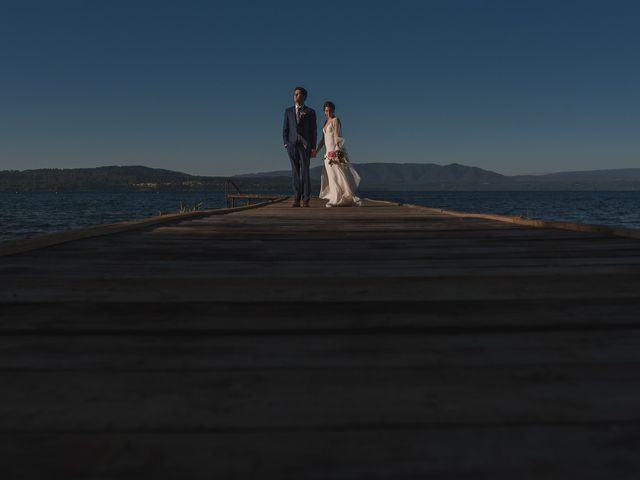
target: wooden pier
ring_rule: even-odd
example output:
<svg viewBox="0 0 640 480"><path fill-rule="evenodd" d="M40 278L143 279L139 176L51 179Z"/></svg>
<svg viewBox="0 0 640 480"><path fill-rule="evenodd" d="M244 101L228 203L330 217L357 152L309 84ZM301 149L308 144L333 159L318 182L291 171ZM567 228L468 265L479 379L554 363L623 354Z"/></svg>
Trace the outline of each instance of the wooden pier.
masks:
<svg viewBox="0 0 640 480"><path fill-rule="evenodd" d="M197 215L77 237L71 241L0 257L0 477L4 479L382 479L640 479L640 240L595 232L548 228L369 201L360 208L326 208L316 199L310 208L290 208L288 201L213 215Z"/></svg>

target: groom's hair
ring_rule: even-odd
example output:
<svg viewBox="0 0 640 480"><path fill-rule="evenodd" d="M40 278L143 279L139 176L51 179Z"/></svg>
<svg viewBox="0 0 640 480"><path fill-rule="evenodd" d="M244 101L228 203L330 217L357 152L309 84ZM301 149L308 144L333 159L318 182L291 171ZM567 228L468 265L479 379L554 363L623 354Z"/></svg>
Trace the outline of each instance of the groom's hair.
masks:
<svg viewBox="0 0 640 480"><path fill-rule="evenodd" d="M306 89L298 86L299 87L295 87L294 92L297 90L299 90L302 94L305 100L307 99L308 93Z"/></svg>

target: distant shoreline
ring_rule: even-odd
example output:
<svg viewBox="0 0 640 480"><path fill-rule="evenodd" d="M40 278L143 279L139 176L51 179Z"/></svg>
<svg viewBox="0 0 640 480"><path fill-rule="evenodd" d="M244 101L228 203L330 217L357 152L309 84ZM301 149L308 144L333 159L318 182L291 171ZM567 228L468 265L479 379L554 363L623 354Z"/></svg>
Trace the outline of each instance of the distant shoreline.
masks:
<svg viewBox="0 0 640 480"><path fill-rule="evenodd" d="M481 168L456 164L447 165L407 163L364 163L354 164L362 179L360 190L383 192L444 192L451 191L472 192L476 191L499 192L539 191L543 192L562 191L640 191L640 168L590 171L564 172L542 175L507 176ZM105 193L110 192L212 192L223 191L228 177L197 176L175 171L138 166L109 166L105 167L71 169L46 169L15 171L0 171L0 192L12 193L49 192ZM233 176L233 181L245 192L290 192L291 173L286 170ZM313 188L318 188L323 166L316 166L310 170Z"/></svg>
<svg viewBox="0 0 640 480"><path fill-rule="evenodd" d="M429 188L421 189L373 189L369 188L361 191L372 193L403 193L407 194L414 193L427 193L431 192L438 193L502 193L566 193L573 192L577 193L581 192L614 193L635 193L640 192L640 188L632 189L460 189L462 188L454 189ZM178 194L182 193L195 194L224 194L222 190L213 189L209 190L166 190L162 189L154 190L134 190L115 189L111 190L44 190L22 191L7 191L0 190L0 194L12 195L29 194L147 194ZM283 194L286 195L290 194L289 189L277 190L266 189L264 190L251 190L251 193ZM319 185L312 184L312 189L319 189Z"/></svg>

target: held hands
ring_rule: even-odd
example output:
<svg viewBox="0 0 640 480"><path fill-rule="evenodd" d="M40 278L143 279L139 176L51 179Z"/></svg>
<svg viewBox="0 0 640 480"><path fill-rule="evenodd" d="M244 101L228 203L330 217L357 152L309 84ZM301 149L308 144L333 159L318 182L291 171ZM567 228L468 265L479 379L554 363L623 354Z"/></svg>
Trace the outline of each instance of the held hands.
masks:
<svg viewBox="0 0 640 480"><path fill-rule="evenodd" d="M317 149L311 149L310 154L311 158L315 158L317 155ZM284 148L288 148L288 144L284 144Z"/></svg>

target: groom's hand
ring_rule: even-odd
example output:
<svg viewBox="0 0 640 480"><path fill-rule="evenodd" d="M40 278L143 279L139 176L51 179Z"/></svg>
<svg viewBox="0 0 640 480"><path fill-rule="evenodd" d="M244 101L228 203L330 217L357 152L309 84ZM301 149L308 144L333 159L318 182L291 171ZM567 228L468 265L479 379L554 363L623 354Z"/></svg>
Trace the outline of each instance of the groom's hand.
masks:
<svg viewBox="0 0 640 480"><path fill-rule="evenodd" d="M314 158L315 158L317 153L316 149L311 149L311 157Z"/></svg>

